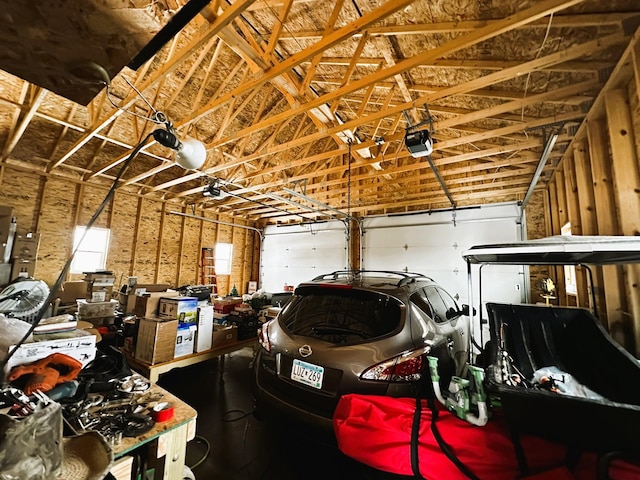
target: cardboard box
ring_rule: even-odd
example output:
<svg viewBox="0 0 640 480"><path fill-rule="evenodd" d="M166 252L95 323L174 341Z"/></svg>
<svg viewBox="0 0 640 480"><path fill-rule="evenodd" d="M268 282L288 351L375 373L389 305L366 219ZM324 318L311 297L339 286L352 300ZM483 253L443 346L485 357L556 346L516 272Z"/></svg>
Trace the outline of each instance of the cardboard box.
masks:
<svg viewBox="0 0 640 480"><path fill-rule="evenodd" d="M214 315L213 306L210 305L206 306L202 306L198 308L198 314L196 338L196 345L195 352L198 353L211 349L213 332Z"/></svg>
<svg viewBox="0 0 640 480"><path fill-rule="evenodd" d="M77 281L67 281L63 283L62 289L59 293L60 302L62 305L69 304L75 304L78 299L84 299L86 296L86 283L81 280Z"/></svg>
<svg viewBox="0 0 640 480"><path fill-rule="evenodd" d="M215 312L225 314L227 314L233 310L235 306L242 303L242 297L236 297L232 298L226 298L222 299L217 297L213 302Z"/></svg>
<svg viewBox="0 0 640 480"><path fill-rule="evenodd" d="M115 277L111 271L100 271L98 272L84 272L85 276L84 280L87 286L85 298L90 302L103 302L108 301L112 298L113 290L113 285L115 281Z"/></svg>
<svg viewBox="0 0 640 480"><path fill-rule="evenodd" d="M229 314L225 314L217 312L214 309L214 316L213 314L214 319L214 323L219 324L224 324L228 321L229 317Z"/></svg>
<svg viewBox="0 0 640 480"><path fill-rule="evenodd" d="M169 284L163 283L137 283L134 285L129 286L127 285L123 286L119 293L120 309L125 313L135 313L136 305L136 297L139 295L143 295L148 292L164 292L169 288ZM149 314L139 316L148 317L156 314L158 312L149 312Z"/></svg>
<svg viewBox="0 0 640 480"><path fill-rule="evenodd" d="M78 319L83 320L88 320L92 318L109 317L114 317L118 303L116 300L111 300L104 302L89 302L84 299L77 299L78 313Z"/></svg>
<svg viewBox="0 0 640 480"><path fill-rule="evenodd" d="M160 298L179 296L179 291L168 290L163 292L148 292L141 295L137 295L135 299L135 306L133 311L136 316L141 318L148 317L153 317L158 315L158 307Z"/></svg>
<svg viewBox="0 0 640 480"><path fill-rule="evenodd" d="M105 302L111 300L113 293L113 285L109 286L95 286L92 284L88 284L87 289L86 296L86 300L90 302Z"/></svg>
<svg viewBox="0 0 640 480"><path fill-rule="evenodd" d="M14 366L28 364L44 358L54 353L62 353L70 356L76 359L82 363L84 367L96 358L96 336L84 330L75 330L74 337L54 340L47 340L25 343L20 346L12 356L5 367L5 377ZM10 350L15 348L15 346L10 346Z"/></svg>
<svg viewBox="0 0 640 480"><path fill-rule="evenodd" d="M214 324L214 329L212 337L212 349L232 344L237 342L237 326L225 326L217 324Z"/></svg>
<svg viewBox="0 0 640 480"><path fill-rule="evenodd" d="M178 321L165 318L151 317L153 318L141 318L139 322L138 329L135 353L135 359L151 364L160 363L172 360L174 357L177 334Z"/></svg>
<svg viewBox="0 0 640 480"><path fill-rule="evenodd" d="M36 260L40 241L40 233L28 233L24 235L15 235L12 251L12 258L17 258L25 260Z"/></svg>
<svg viewBox="0 0 640 480"><path fill-rule="evenodd" d="M176 319L183 323L197 323L197 317L198 299L195 297L177 296L179 297L162 297L159 302L158 309L158 316Z"/></svg>
<svg viewBox="0 0 640 480"><path fill-rule="evenodd" d="M164 292L169 288L169 284L136 284L130 287L124 286L119 293L119 297L120 309L125 313L135 313L135 309L137 297L148 292ZM153 312L148 315L141 315L142 317L154 315L158 312Z"/></svg>
<svg viewBox="0 0 640 480"><path fill-rule="evenodd" d="M180 357L193 354L195 345L197 326L195 323L179 323L178 326L174 354L174 358Z"/></svg>

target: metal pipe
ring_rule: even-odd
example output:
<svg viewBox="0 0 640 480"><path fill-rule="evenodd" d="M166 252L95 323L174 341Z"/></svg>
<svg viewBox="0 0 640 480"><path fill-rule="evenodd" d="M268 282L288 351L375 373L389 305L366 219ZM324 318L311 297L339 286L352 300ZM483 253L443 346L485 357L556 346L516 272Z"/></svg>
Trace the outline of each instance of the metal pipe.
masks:
<svg viewBox="0 0 640 480"><path fill-rule="evenodd" d="M455 209L456 205L446 185L430 155L427 155L427 160L436 177L449 201L453 208Z"/></svg>
<svg viewBox="0 0 640 480"><path fill-rule="evenodd" d="M233 227L242 228L254 231L258 233L259 237L259 251L262 252L262 248L263 234L260 230L254 227L236 224L229 222L218 220L211 219L195 215L178 212L174 211L170 211L167 213L176 215L208 222L213 223L225 225ZM258 261L258 281L260 282L261 278L260 271L260 261Z"/></svg>
<svg viewBox="0 0 640 480"><path fill-rule="evenodd" d="M555 133L548 138L543 151L539 160L537 167L530 184L528 189L522 202L521 208L523 212L525 208L532 195L535 188L552 150L558 138L558 133Z"/></svg>

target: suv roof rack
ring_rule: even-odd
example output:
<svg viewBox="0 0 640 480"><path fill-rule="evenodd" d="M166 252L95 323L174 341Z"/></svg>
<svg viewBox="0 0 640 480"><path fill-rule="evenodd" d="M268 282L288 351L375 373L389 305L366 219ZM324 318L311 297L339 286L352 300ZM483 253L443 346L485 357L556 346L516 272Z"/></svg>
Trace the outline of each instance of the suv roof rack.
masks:
<svg viewBox="0 0 640 480"><path fill-rule="evenodd" d="M339 270L328 274L324 274L313 278L313 281L317 281L330 279L337 280L338 278L349 277L357 278L358 277L373 276L377 274L396 275L400 278L396 286L400 287L400 286L414 282L418 279L426 279L431 281L435 280L420 273L396 271L380 270Z"/></svg>

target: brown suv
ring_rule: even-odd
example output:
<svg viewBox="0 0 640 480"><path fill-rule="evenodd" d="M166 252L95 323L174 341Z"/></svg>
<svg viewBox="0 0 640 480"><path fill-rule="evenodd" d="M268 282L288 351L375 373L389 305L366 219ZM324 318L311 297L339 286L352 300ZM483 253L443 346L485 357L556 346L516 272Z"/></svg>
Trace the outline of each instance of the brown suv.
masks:
<svg viewBox="0 0 640 480"><path fill-rule="evenodd" d="M397 396L415 396L421 379L428 375L427 355L439 358L441 388L448 386L452 375L460 375L465 367L469 350L469 321L467 307L459 308L454 298L430 278L414 273L363 270L359 271L340 271L320 276L299 285L290 301L277 317L263 325L259 338L261 346L254 364L256 415L267 415L273 412L285 413L288 417L322 427L332 428L332 417L339 398L348 393Z"/></svg>

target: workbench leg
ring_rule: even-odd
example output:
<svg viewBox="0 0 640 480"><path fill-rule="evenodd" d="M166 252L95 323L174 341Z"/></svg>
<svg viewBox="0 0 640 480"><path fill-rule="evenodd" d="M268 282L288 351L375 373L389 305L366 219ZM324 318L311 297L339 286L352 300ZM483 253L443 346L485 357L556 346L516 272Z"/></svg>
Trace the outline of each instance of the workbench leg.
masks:
<svg viewBox="0 0 640 480"><path fill-rule="evenodd" d="M189 424L188 423L169 431L162 435L158 438L157 457L165 456L164 465L164 472L155 471L155 480L174 480L184 478L184 471Z"/></svg>
<svg viewBox="0 0 640 480"><path fill-rule="evenodd" d="M159 373L153 369L149 369L149 371L147 377L151 384L156 384L159 378Z"/></svg>

